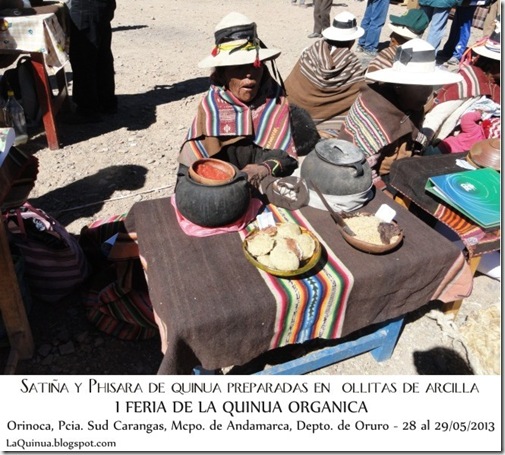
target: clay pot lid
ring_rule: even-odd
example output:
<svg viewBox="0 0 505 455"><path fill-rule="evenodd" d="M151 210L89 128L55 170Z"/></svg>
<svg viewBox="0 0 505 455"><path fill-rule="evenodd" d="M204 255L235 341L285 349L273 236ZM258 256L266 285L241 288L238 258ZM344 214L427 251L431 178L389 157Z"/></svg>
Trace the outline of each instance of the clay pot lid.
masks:
<svg viewBox="0 0 505 455"><path fill-rule="evenodd" d="M329 139L325 139L318 142L315 147L316 154L323 160L331 164L348 166L353 164L362 162L364 158L364 154L359 147L348 141L331 138Z"/></svg>
<svg viewBox="0 0 505 455"><path fill-rule="evenodd" d="M501 166L501 156L500 139L494 138L490 139L486 139L478 142L473 145L468 155L468 160L479 167L489 167L499 171Z"/></svg>
<svg viewBox="0 0 505 455"><path fill-rule="evenodd" d="M193 162L189 169L189 174L192 180L200 184L212 186L222 185L230 182L236 177L236 168L229 163L213 158L204 158Z"/></svg>

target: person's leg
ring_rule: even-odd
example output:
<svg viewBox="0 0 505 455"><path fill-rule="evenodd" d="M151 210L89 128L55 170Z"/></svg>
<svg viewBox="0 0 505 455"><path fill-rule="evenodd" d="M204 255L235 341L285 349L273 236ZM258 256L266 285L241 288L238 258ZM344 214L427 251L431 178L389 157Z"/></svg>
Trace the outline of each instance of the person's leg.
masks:
<svg viewBox="0 0 505 455"><path fill-rule="evenodd" d="M115 95L115 83L114 60L111 47L112 37L112 33L111 22L113 18L115 6L113 1L111 2L108 9L104 11L103 15L100 19L98 26L100 31L100 41L98 51L98 57L97 70L99 83L98 88L98 93L100 100L100 110L110 113L114 113L117 109L117 99Z"/></svg>
<svg viewBox="0 0 505 455"><path fill-rule="evenodd" d="M85 32L79 30L71 20L70 25L70 42L69 57L72 69L72 100L83 113L91 113L97 110L99 101L97 89L97 77L96 70L98 63L98 59L97 50L89 40Z"/></svg>
<svg viewBox="0 0 505 455"><path fill-rule="evenodd" d="M320 9L321 25L321 31L329 27L331 22L330 19L331 9L333 1L331 0L322 0L321 3Z"/></svg>
<svg viewBox="0 0 505 455"><path fill-rule="evenodd" d="M358 46L364 49L367 38L367 34L369 26L370 26L372 11L372 4L373 0L368 0L366 6L364 15L361 22L360 26L364 29L365 33L359 38L358 42Z"/></svg>
<svg viewBox="0 0 505 455"><path fill-rule="evenodd" d="M389 7L389 0L371 0L371 9L369 22L365 40L362 46L365 51L369 51L376 52L378 48L380 38L380 34L386 20Z"/></svg>
<svg viewBox="0 0 505 455"><path fill-rule="evenodd" d="M453 55L456 45L459 39L460 29L460 12L463 8L461 7L457 7L452 22L448 38L443 47L443 48L437 55L438 58L441 58L441 60L445 60L450 59Z"/></svg>
<svg viewBox="0 0 505 455"><path fill-rule="evenodd" d="M445 29L447 24L448 19L450 10L446 8L431 8L432 12L429 16L431 21L429 31L426 40L428 42L437 50L445 33Z"/></svg>
<svg viewBox="0 0 505 455"><path fill-rule="evenodd" d="M471 27L473 19L474 14L477 7L475 6L469 6L467 7L461 8L460 21L460 31L459 38L454 49L453 56L459 61L462 57L467 47L468 42L471 34Z"/></svg>

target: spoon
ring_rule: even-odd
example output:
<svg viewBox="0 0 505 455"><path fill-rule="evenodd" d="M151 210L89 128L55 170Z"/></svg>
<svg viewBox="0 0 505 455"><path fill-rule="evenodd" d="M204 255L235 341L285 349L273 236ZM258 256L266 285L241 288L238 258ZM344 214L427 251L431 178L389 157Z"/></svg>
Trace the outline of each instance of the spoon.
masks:
<svg viewBox="0 0 505 455"><path fill-rule="evenodd" d="M314 182L310 180L309 182L316 192L327 209L334 220L348 235L353 236L357 236L347 224L340 214L335 211L330 205Z"/></svg>

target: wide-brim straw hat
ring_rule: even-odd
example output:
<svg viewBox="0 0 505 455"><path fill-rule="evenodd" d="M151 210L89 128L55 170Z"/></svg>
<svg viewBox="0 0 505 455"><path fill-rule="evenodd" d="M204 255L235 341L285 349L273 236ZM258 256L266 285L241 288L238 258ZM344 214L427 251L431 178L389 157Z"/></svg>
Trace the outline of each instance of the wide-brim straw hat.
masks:
<svg viewBox="0 0 505 455"><path fill-rule="evenodd" d="M356 17L352 14L348 12L341 12L335 16L331 26L323 30L322 33L323 37L329 40L336 41L348 41L355 40L364 34L364 29L357 25Z"/></svg>
<svg viewBox="0 0 505 455"><path fill-rule="evenodd" d="M389 22L388 26L391 30L393 32L403 37L411 39L417 38L421 38L421 37L423 33L417 34L408 29L406 26L401 26L390 23Z"/></svg>
<svg viewBox="0 0 505 455"><path fill-rule="evenodd" d="M256 24L244 15L236 12L231 12L220 21L215 28L215 46L210 55L199 62L198 66L201 68L209 68L223 66L232 66L257 63L258 62L277 58L282 52L278 49L270 48L265 48L257 36Z"/></svg>
<svg viewBox="0 0 505 455"><path fill-rule="evenodd" d="M435 50L431 44L419 38L415 38L408 41L397 48L396 54L391 68L384 69L365 74L366 78L374 81L399 84L414 85L429 85L436 86L456 83L462 81L462 76L437 67L435 59Z"/></svg>

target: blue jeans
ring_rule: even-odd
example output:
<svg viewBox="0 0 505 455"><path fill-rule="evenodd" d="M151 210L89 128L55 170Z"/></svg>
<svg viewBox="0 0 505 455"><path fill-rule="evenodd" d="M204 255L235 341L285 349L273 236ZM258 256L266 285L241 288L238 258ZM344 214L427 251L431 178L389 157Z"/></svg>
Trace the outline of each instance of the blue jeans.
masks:
<svg viewBox="0 0 505 455"><path fill-rule="evenodd" d="M389 0L368 0L364 16L361 23L361 26L365 31L364 35L358 39L358 43L363 49L369 51L378 49L381 30L385 23L389 6Z"/></svg>
<svg viewBox="0 0 505 455"><path fill-rule="evenodd" d="M421 5L421 8L425 11L430 21L430 25L426 41L432 45L435 49L436 52L438 48L444 35L449 15L450 8L439 8L428 6Z"/></svg>
<svg viewBox="0 0 505 455"><path fill-rule="evenodd" d="M458 7L456 10L451 27L448 39L443 48L442 53L445 56L450 58L455 57L460 61L465 51L471 34L471 26L476 6L468 6L466 7Z"/></svg>

